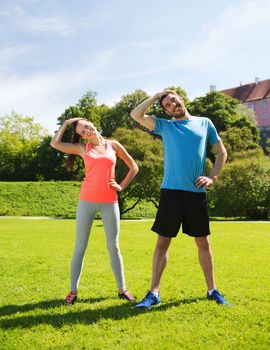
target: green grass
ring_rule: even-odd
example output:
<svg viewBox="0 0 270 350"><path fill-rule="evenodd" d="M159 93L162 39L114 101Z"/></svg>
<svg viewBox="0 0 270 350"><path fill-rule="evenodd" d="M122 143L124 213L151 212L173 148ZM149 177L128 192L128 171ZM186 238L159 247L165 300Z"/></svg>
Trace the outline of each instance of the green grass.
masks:
<svg viewBox="0 0 270 350"><path fill-rule="evenodd" d="M270 309L269 300L270 252L270 223L250 223L212 222L211 244L214 254L217 285L221 291L234 306L227 308L205 300L205 283L198 263L193 239L181 234L173 241L170 251L170 260L163 279L161 289L162 305L151 310L142 312L133 308L127 303L118 299L114 279L110 269L102 223L98 220L94 223L85 260L80 286L80 298L74 306L68 307L61 304L69 288L69 266L73 248L75 223L73 220L42 220L0 219L1 280L0 323L0 349L133 349L219 349L270 349ZM150 282L152 254L156 239L155 234L150 231L151 222L121 221L121 246L126 272L126 280L129 288L140 300L148 289Z"/></svg>

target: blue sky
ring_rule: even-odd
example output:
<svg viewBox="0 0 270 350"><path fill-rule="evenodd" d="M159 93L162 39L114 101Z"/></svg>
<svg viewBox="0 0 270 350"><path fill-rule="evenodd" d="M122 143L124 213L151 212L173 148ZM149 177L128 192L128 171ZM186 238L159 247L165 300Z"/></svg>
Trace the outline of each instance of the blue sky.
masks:
<svg viewBox="0 0 270 350"><path fill-rule="evenodd" d="M54 0L0 0L0 115L9 114L14 111L24 116L33 116L35 120L51 132L56 129L57 117L69 106L77 103L78 99L89 90L96 90L98 103L114 104L124 95L140 88L146 91L150 95L169 86L180 86L186 90L190 99L207 94L210 85L216 85L219 90L255 81L253 77L258 77L262 80L270 78L270 47L269 36L270 0L191 0L187 1L177 0L166 1L154 0Z"/></svg>

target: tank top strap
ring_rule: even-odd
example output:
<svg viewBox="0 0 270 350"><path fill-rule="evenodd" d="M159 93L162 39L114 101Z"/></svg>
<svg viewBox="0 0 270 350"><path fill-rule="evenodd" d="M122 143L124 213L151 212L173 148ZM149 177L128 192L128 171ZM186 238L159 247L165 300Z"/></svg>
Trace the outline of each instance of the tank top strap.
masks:
<svg viewBox="0 0 270 350"><path fill-rule="evenodd" d="M91 148L91 143L87 143L86 146L86 154L90 151L92 147Z"/></svg>
<svg viewBox="0 0 270 350"><path fill-rule="evenodd" d="M106 140L107 146L107 148L114 152L115 154L116 151L113 147L111 141L112 140Z"/></svg>

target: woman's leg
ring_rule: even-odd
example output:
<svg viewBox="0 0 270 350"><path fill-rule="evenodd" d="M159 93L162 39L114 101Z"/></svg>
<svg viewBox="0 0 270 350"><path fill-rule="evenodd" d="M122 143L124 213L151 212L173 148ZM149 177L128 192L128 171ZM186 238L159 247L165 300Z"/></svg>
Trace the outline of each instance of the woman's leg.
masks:
<svg viewBox="0 0 270 350"><path fill-rule="evenodd" d="M76 292L78 288L80 278L83 265L83 261L88 242L90 232L94 217L98 209L98 205L95 203L84 201L79 200L76 216L76 241L72 260L71 264L70 275L71 291Z"/></svg>
<svg viewBox="0 0 270 350"><path fill-rule="evenodd" d="M116 279L119 291L123 291L126 290L124 274L124 270L122 258L119 246L120 217L119 208L118 203L101 203L101 211L102 219L106 235L107 248L109 252L111 266Z"/></svg>

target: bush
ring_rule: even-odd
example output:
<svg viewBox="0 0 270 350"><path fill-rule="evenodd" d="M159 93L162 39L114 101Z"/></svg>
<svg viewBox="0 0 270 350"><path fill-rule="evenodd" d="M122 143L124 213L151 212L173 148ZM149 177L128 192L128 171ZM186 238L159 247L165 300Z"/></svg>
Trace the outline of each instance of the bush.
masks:
<svg viewBox="0 0 270 350"><path fill-rule="evenodd" d="M208 196L211 203L214 207L214 214L218 216L234 216L245 217L255 219L267 219L270 214L270 162L268 157L264 156L249 158L247 159L244 153L240 159L227 164L220 175L219 179L213 188L209 192Z"/></svg>

